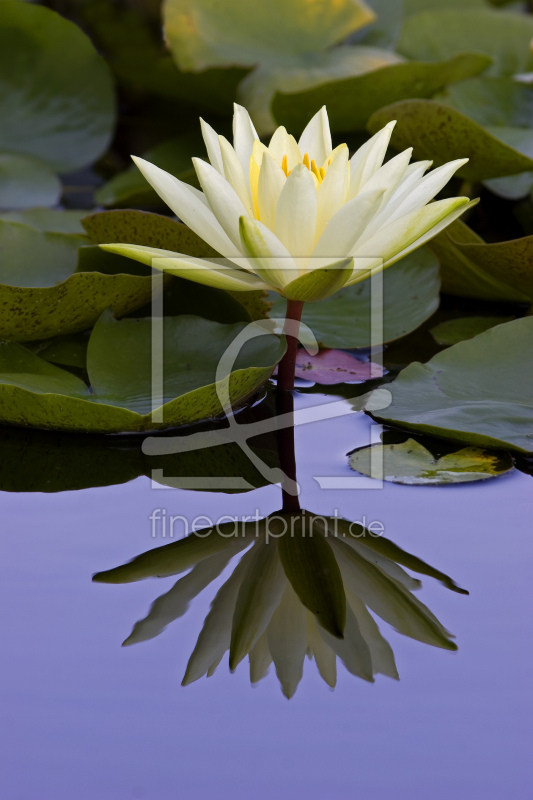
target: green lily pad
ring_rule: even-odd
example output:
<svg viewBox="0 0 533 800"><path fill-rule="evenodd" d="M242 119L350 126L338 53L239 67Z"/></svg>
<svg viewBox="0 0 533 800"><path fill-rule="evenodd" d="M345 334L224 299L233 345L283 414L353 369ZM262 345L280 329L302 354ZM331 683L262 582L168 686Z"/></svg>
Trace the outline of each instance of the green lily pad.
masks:
<svg viewBox="0 0 533 800"><path fill-rule="evenodd" d="M102 244L118 242L156 247L202 258L220 258L219 254L188 227L168 217L151 213L129 209L108 211L90 215L83 220L83 225L92 240ZM186 312L222 322L264 318L267 314L270 304L265 301L266 294L261 291L231 293L206 287L173 277L165 276L167 291L165 295L165 314L175 315ZM101 258L108 257L110 266L126 262L130 264L129 270L133 271L141 266L127 259L101 251ZM96 267L101 268L100 261L96 260Z"/></svg>
<svg viewBox="0 0 533 800"><path fill-rule="evenodd" d="M13 210L0 212L0 220L23 223L39 231L55 233L74 234L83 235L85 232L80 220L87 216L87 210L61 210L36 207L17 211Z"/></svg>
<svg viewBox="0 0 533 800"><path fill-rule="evenodd" d="M462 341L469 339L495 326L512 320L512 317L493 317L484 316L480 317L468 317L448 320L443 322L431 329L431 334L438 344L450 346Z"/></svg>
<svg viewBox="0 0 533 800"><path fill-rule="evenodd" d="M529 47L530 42L533 37L533 19L525 15L502 12L489 9L441 9L428 11L408 17L405 22L398 44L398 51L409 58L431 61L444 59L466 51L474 51L488 55L494 61L487 71L487 75L500 76L511 76L517 73L529 71L533 66L533 62Z"/></svg>
<svg viewBox="0 0 533 800"><path fill-rule="evenodd" d="M442 9L442 4L441 0L403 0L405 18L406 17L425 11L437 9ZM446 5L447 9L454 9L463 10L465 7L470 8L481 8L486 9L486 0L447 0Z"/></svg>
<svg viewBox="0 0 533 800"><path fill-rule="evenodd" d="M415 159L430 159L438 166L454 159L468 157L470 161L460 169L458 175L469 181L476 181L516 174L533 169L533 159L498 138L468 116L443 103L432 100L413 99L391 104L372 114L367 127L371 133L377 132L388 122L395 119L397 123L392 136L391 145L399 151L413 145Z"/></svg>
<svg viewBox="0 0 533 800"><path fill-rule="evenodd" d="M428 485L471 482L497 477L513 469L513 459L507 454L500 454L474 447L467 447L436 459L429 450L415 440L409 439L405 442L400 444L382 445L378 444L356 450L350 456L350 465L352 469L366 476L401 484L423 484Z"/></svg>
<svg viewBox="0 0 533 800"><path fill-rule="evenodd" d="M372 416L382 421L410 430L467 443L475 446L524 452L533 452L533 374L531 352L531 343L533 335L533 317L525 317L493 328L469 340L461 342L436 355L427 364L411 363L387 389L392 397L391 405L372 412Z"/></svg>
<svg viewBox="0 0 533 800"><path fill-rule="evenodd" d="M61 195L61 183L53 171L44 163L36 159L24 156L0 153L0 209L22 209L40 205L54 205L58 202Z"/></svg>
<svg viewBox="0 0 533 800"><path fill-rule="evenodd" d="M160 396L155 397L152 379L152 319L116 321L107 310L95 325L89 341L87 363L90 388L76 376L42 359L17 343L0 343L0 421L19 426L102 433L156 429L189 423L222 415L222 406L216 390L228 385L227 377L215 385L215 374L220 358L238 333L244 328L245 324L223 325L196 317L183 316L163 319L163 350L161 356L164 369ZM238 357L229 379L229 396L233 406L239 406L267 380L284 353L284 343L274 336L265 334L247 342Z"/></svg>
<svg viewBox="0 0 533 800"><path fill-rule="evenodd" d="M383 272L383 307L377 303L377 292L374 301L374 314L372 314L372 282L368 280L341 290L331 297L318 303L305 304L302 319L311 329L321 345L328 348L349 348L368 347L371 342L371 318L378 319L378 315L383 315L383 343L400 338L418 327L435 312L438 306L440 285L437 259L424 248L412 253ZM283 317L285 312L285 301L277 295L273 295L274 304L270 316Z"/></svg>
<svg viewBox="0 0 533 800"><path fill-rule="evenodd" d="M109 207L128 207L143 206L166 207L165 203L148 183L137 167L133 163L124 171L115 176L95 192L95 200L97 204ZM205 147L199 135L195 132L168 139L143 154L143 158L168 172L183 181L197 186L197 178L191 159L204 152Z"/></svg>
<svg viewBox="0 0 533 800"><path fill-rule="evenodd" d="M28 341L81 331L91 326L107 307L111 306L118 317L122 316L147 302L151 298L152 278L128 274L102 274L96 271L76 273L79 249L89 241L84 236L39 231L27 225L0 220L0 247L2 251L0 266L0 338L16 341ZM124 269L130 270L126 259L118 259L117 264Z"/></svg>
<svg viewBox="0 0 533 800"><path fill-rule="evenodd" d="M32 157L41 161L55 171L66 172L76 170L93 162L109 145L114 123L114 94L109 70L88 39L76 25L43 6L9 0L3 0L0 27L0 73L3 77L0 105L0 151Z"/></svg>
<svg viewBox="0 0 533 800"><path fill-rule="evenodd" d="M330 80L322 81L321 85L295 92L280 91L275 96L272 105L272 111L277 121L289 130L301 130L320 106L326 104L332 130L341 131L364 130L370 116L384 106L412 97L431 97L449 83L462 80L478 74L484 70L490 62L486 56L474 53L465 53L438 63L400 63L383 66L352 77L342 76L339 80L334 74Z"/></svg>
<svg viewBox="0 0 533 800"><path fill-rule="evenodd" d="M432 250L440 260L443 291L454 295L499 301L531 302L533 298L533 236L491 244L486 243L462 221L456 221L444 232L436 237L430 244Z"/></svg>

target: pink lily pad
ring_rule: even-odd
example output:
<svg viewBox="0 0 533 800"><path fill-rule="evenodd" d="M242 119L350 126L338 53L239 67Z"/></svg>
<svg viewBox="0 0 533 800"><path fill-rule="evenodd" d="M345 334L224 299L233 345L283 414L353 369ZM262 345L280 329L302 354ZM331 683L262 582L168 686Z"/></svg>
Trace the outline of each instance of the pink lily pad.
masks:
<svg viewBox="0 0 533 800"><path fill-rule="evenodd" d="M297 353L295 377L326 385L331 385L351 381L362 381L382 377L385 371L381 365L371 362L365 362L361 361L351 354L345 351L332 349L322 350L315 356L311 356L303 349Z"/></svg>

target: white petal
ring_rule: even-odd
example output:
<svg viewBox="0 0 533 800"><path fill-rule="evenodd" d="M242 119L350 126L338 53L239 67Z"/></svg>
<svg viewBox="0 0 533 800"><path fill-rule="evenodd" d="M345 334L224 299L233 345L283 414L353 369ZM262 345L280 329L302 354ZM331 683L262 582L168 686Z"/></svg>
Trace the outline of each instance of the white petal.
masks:
<svg viewBox="0 0 533 800"><path fill-rule="evenodd" d="M267 636L265 631L259 638L249 654L250 672L250 680L252 684L256 683L262 679L267 675L272 659L268 645Z"/></svg>
<svg viewBox="0 0 533 800"><path fill-rule="evenodd" d="M303 665L307 649L307 629L306 610L297 596L290 583L287 583L283 597L279 606L272 618L267 630L268 646L274 662L277 676L281 684L284 695L289 699L293 696L303 675Z"/></svg>
<svg viewBox="0 0 533 800"><path fill-rule="evenodd" d="M332 649L325 643L319 633L315 617L311 612L307 612L307 635L309 647L313 656L320 674L323 679L331 688L335 687L337 678L336 661L336 655Z"/></svg>
<svg viewBox="0 0 533 800"><path fill-rule="evenodd" d="M299 276L297 265L290 254L274 233L259 221L242 216L240 222L242 249L247 255L255 273L266 282L281 289L293 280Z"/></svg>
<svg viewBox="0 0 533 800"><path fill-rule="evenodd" d="M380 673L395 679L399 678L392 649L387 641L382 635L377 624L367 609L358 596L350 592L347 592L347 599L352 610L357 619L360 631L370 651L372 663L372 669L374 674Z"/></svg>
<svg viewBox="0 0 533 800"><path fill-rule="evenodd" d="M236 600L232 626L230 656L230 668L235 669L238 664L250 651L269 624L275 611L278 607L288 582L279 557L277 543L263 539L255 542L249 555L249 563Z"/></svg>
<svg viewBox="0 0 533 800"><path fill-rule="evenodd" d="M280 165L270 154L267 150L261 161L257 190L257 198L259 219L271 230L275 230L275 219L276 207L279 196L286 182L287 178Z"/></svg>
<svg viewBox="0 0 533 800"><path fill-rule="evenodd" d="M316 163L320 168L332 152L332 143L329 122L325 105L313 116L302 133L298 145L302 156L308 152L310 160L314 159Z"/></svg>
<svg viewBox="0 0 533 800"><path fill-rule="evenodd" d="M235 152L241 164L244 174L248 175L249 164L254 142L259 138L247 110L242 106L234 103L233 130L233 135Z"/></svg>
<svg viewBox="0 0 533 800"><path fill-rule="evenodd" d="M215 168L198 158L193 158L193 162L198 178L209 204L210 208L224 231L239 253L240 244L239 227L239 217L249 213L235 191L225 178L220 175Z"/></svg>
<svg viewBox="0 0 533 800"><path fill-rule="evenodd" d="M355 244L364 232L382 203L383 190L375 190L368 192L364 192L341 207L329 222L313 251L313 265L315 257L321 257L337 259L352 253Z"/></svg>
<svg viewBox="0 0 533 800"><path fill-rule="evenodd" d="M382 165L391 136L394 127L396 123L393 121L387 124L382 130L377 133L358 149L352 157L350 164L351 175L350 182L350 197L361 191L365 184Z"/></svg>
<svg viewBox="0 0 533 800"><path fill-rule="evenodd" d="M212 127L201 118L200 117L201 130L210 163L223 175L224 171L218 135Z"/></svg>
<svg viewBox="0 0 533 800"><path fill-rule="evenodd" d="M459 159L448 163L432 171L418 181L401 201L395 206L391 203L389 204L390 212L389 223L408 213L429 203L448 182L456 171L468 161L468 159Z"/></svg>
<svg viewBox="0 0 533 800"><path fill-rule="evenodd" d="M252 204L249 186L249 161L247 169L246 176L235 151L228 141L223 137L219 135L219 139L222 161L224 169L224 176L239 197L249 214L253 216Z"/></svg>
<svg viewBox="0 0 533 800"><path fill-rule="evenodd" d="M184 577L179 580L169 591L156 599L152 605L148 614L145 618L136 623L129 637L123 642L124 646L152 639L161 633L171 622L185 614L189 607L190 602L222 572L229 561L237 551L235 546L195 564L193 569ZM242 538L238 543L240 549L246 545L246 541Z"/></svg>
<svg viewBox="0 0 533 800"><path fill-rule="evenodd" d="M280 194L276 208L275 233L293 257L305 258L310 256L313 250L315 236L317 212L317 194L312 173L302 165L297 165L290 174Z"/></svg>
<svg viewBox="0 0 533 800"><path fill-rule="evenodd" d="M406 170L402 179L394 191L383 204L369 226L368 233L372 233L385 222L390 221L390 215L395 208L401 204L408 195L412 189L418 185L423 176L425 171L434 163L430 161L420 161L409 165Z"/></svg>
<svg viewBox="0 0 533 800"><path fill-rule="evenodd" d="M200 259L195 259L191 257L154 258L151 265L156 269L170 273L194 282L230 291L272 290L277 288L262 280L258 277L243 270L236 269L229 266L217 265L207 262L202 263Z"/></svg>
<svg viewBox="0 0 533 800"><path fill-rule="evenodd" d="M412 148L409 148L391 159L378 170L374 174L365 184L364 189L365 192L375 189L383 189L384 193L382 202L383 206L399 185L408 167L410 158L412 154Z"/></svg>
<svg viewBox="0 0 533 800"><path fill-rule="evenodd" d="M140 158L132 157L136 164L146 179L177 216L220 254L226 257L238 254L238 250L228 237L213 213L189 186L163 170ZM215 168L209 167L217 174Z"/></svg>
<svg viewBox="0 0 533 800"><path fill-rule="evenodd" d="M285 128L282 126L276 129L268 145L268 149L273 158L281 165L285 154L287 157L287 166L290 171L298 164L302 162L302 154L293 136L288 134Z"/></svg>
<svg viewBox="0 0 533 800"><path fill-rule="evenodd" d="M349 186L350 174L348 164L348 146L339 149L327 171L325 176L318 188L318 201L316 237L320 236L329 221L345 202Z"/></svg>

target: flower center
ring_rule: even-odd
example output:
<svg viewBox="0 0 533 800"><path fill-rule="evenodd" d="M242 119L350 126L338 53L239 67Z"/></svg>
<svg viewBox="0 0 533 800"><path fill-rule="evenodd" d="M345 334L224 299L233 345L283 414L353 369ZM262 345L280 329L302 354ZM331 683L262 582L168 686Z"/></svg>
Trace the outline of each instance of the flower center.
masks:
<svg viewBox="0 0 533 800"><path fill-rule="evenodd" d="M318 167L314 159L310 159L307 151L304 155L302 163L309 170L314 174L319 184L321 183L325 176L325 168L318 168ZM287 154L283 156L281 167L287 177L289 176L292 170L288 170ZM330 159L327 166L331 163L331 159Z"/></svg>

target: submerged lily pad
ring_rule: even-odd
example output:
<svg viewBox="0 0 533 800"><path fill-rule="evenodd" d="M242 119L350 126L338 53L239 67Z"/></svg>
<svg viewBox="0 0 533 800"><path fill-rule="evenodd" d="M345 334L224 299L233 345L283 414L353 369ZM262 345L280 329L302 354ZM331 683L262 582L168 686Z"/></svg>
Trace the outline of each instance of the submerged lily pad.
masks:
<svg viewBox="0 0 533 800"><path fill-rule="evenodd" d="M164 318L160 386L152 372L152 319L115 321L108 310L96 324L89 340L87 365L90 387L74 375L42 359L17 343L0 343L0 421L14 425L89 432L108 432L147 430L180 425L219 416L223 410L218 392L228 386L227 375L216 382L215 373L220 359L237 334L243 330L244 324L224 325L194 317ZM229 396L232 406L239 406L267 380L284 352L284 343L270 333L246 342L229 377Z"/></svg>
<svg viewBox="0 0 533 800"><path fill-rule="evenodd" d="M405 443L385 445L378 444L356 450L350 454L350 467L365 476L402 484L438 484L459 483L477 481L499 476L513 469L512 458L507 454L499 454L474 447L467 447L436 459L429 450L415 440L409 438Z"/></svg>
<svg viewBox="0 0 533 800"><path fill-rule="evenodd" d="M297 353L295 375L299 378L315 382L322 385L332 385L346 382L361 381L382 377L384 372L383 366L368 361L366 362L360 360L350 353L338 350L323 350L314 355L310 355L303 349Z"/></svg>
<svg viewBox="0 0 533 800"><path fill-rule="evenodd" d="M323 80L319 86L289 93L285 89L276 94L272 106L273 113L277 121L289 130L301 130L320 106L326 104L332 130L339 131L364 130L370 116L380 108L407 98L418 97L425 98L430 97L450 83L474 76L483 71L490 62L484 55L473 53L466 53L436 64L412 62L378 66L371 71L350 77L333 75L329 80Z"/></svg>
<svg viewBox="0 0 533 800"><path fill-rule="evenodd" d="M376 281L367 280L340 291L330 298L318 303L309 303L304 306L302 319L311 329L322 347L343 349L366 347L371 344L371 322L374 326L374 335L381 325L383 334L373 341L375 345L402 337L418 327L438 309L440 284L437 259L423 247L412 253L377 276ZM283 317L285 312L285 301L276 294L271 314L275 317ZM379 285L383 278L383 304L381 304Z"/></svg>
<svg viewBox="0 0 533 800"><path fill-rule="evenodd" d="M468 317L448 320L443 322L431 329L431 334L438 344L450 346L462 341L469 339L499 324L511 321L513 317L497 317L480 316L476 317Z"/></svg>
<svg viewBox="0 0 533 800"><path fill-rule="evenodd" d="M0 247L2 251L0 266L0 338L15 341L30 341L81 331L93 324L107 307L112 307L118 317L146 303L151 297L152 283L150 277L125 274L101 274L97 271L76 273L79 247L88 244L88 239L82 236L41 231L24 224L0 220ZM126 260L118 259L117 264L127 270L129 266Z"/></svg>
<svg viewBox="0 0 533 800"><path fill-rule="evenodd" d="M531 302L533 298L533 235L518 239L488 244L464 223L458 220L433 240L429 246L440 260L443 291L451 294L488 300L503 301Z"/></svg>
<svg viewBox="0 0 533 800"><path fill-rule="evenodd" d="M389 391L392 398L389 406L372 412L372 416L382 421L410 430L467 443L476 446L525 452L533 452L533 364L531 343L533 339L533 317L525 317L493 328L469 340L458 343L438 354L425 364L413 363L400 373L399 377L385 389L375 391Z"/></svg>
<svg viewBox="0 0 533 800"><path fill-rule="evenodd" d="M55 171L66 172L76 170L93 162L108 147L114 123L114 93L110 74L107 66L83 32L73 23L41 5L10 0L3 0L0 22L0 73L2 77L2 91L0 95L0 151L29 156L39 160Z"/></svg>
<svg viewBox="0 0 533 800"><path fill-rule="evenodd" d="M498 128L488 130L469 116L444 103L433 100L412 99L394 103L383 108L372 115L367 126L371 133L375 133L392 120L397 120L391 141L393 147L399 151L413 145L415 159L430 159L438 166L454 159L468 157L470 161L459 170L458 175L469 181L476 181L521 173L533 169L533 159L497 136Z"/></svg>

